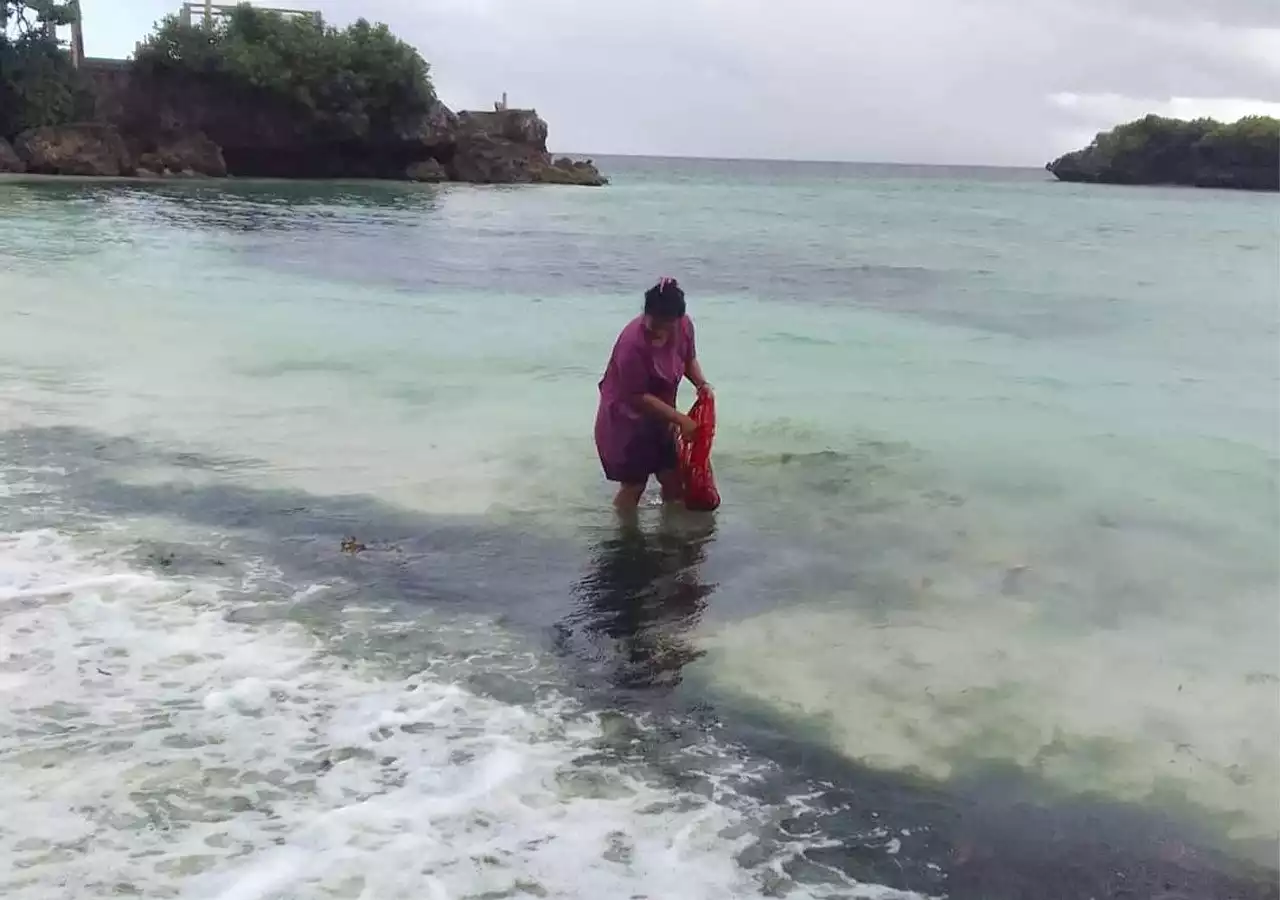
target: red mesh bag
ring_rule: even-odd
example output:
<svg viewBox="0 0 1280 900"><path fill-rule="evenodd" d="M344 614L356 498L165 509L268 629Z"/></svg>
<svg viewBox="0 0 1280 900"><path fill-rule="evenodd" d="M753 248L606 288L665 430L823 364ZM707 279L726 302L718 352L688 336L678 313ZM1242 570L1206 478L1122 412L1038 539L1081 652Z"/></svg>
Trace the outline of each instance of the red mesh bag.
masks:
<svg viewBox="0 0 1280 900"><path fill-rule="evenodd" d="M710 511L717 509L721 501L712 470L710 459L716 424L714 397L708 394L698 397L688 414L699 426L692 440L678 437L679 471L683 488L685 505L689 510Z"/></svg>

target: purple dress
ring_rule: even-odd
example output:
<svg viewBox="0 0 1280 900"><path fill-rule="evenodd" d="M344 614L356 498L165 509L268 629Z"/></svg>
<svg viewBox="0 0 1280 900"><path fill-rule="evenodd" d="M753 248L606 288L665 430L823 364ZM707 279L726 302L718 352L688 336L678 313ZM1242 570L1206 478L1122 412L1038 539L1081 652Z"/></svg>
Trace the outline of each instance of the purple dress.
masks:
<svg viewBox="0 0 1280 900"><path fill-rule="evenodd" d="M666 343L658 347L649 342L641 315L623 328L616 342L604 375L599 384L600 397L595 429L596 447L607 479L625 484L641 484L654 474L675 469L677 461L675 439L669 424L648 414L640 406L640 398L648 392L674 407L678 388L689 364L695 359L694 323L686 316L681 320Z"/></svg>

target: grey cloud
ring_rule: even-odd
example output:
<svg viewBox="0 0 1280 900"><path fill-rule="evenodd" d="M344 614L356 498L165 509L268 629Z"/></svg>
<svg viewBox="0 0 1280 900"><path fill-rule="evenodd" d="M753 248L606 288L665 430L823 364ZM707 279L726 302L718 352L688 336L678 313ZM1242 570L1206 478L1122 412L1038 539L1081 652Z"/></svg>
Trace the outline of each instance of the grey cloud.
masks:
<svg viewBox="0 0 1280 900"><path fill-rule="evenodd" d="M552 125L552 144L564 150L729 156L769 156L1038 164L1064 150L1063 139L1095 124L1048 101L1057 92L1113 93L1160 102L1172 96L1280 99L1280 70L1260 52L1245 52L1246 26L1280 25L1280 0L1001 0L895 0L890 4L835 0L652 0L642 5L579 0L438 0L325 0L323 8L335 21L361 14L386 21L432 60L441 95L455 106L487 106L505 89L517 103L536 105Z"/></svg>
<svg viewBox="0 0 1280 900"><path fill-rule="evenodd" d="M1158 21L1176 22L1199 21L1239 27L1256 28L1280 28L1280 4L1272 0L1128 0L1124 2L1112 2L1108 0L1083 0L1088 4L1107 11L1121 6L1128 15L1147 18Z"/></svg>

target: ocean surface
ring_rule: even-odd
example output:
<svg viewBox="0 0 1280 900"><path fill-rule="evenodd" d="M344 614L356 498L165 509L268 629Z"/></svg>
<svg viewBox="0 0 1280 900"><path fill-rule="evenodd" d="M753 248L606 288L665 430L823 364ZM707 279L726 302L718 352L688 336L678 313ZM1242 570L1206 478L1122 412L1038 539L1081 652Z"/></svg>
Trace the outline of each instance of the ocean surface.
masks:
<svg viewBox="0 0 1280 900"><path fill-rule="evenodd" d="M371 184L0 182L0 827L0 894L8 900L139 897L202 900L613 900L1005 898L1273 898L1280 896L1276 851L1280 827L1280 205L1267 194L1060 185L1037 171L601 159L615 183L604 190ZM663 273L685 285L721 416L713 461L726 503L713 517L646 506L637 526L615 521L591 441L597 382L617 333Z"/></svg>

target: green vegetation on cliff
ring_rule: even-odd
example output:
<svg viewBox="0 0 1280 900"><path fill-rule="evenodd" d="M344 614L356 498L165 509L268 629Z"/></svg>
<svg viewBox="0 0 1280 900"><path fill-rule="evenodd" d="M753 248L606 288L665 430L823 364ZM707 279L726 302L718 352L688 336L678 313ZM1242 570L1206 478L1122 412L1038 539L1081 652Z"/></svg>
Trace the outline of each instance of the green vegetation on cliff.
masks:
<svg viewBox="0 0 1280 900"><path fill-rule="evenodd" d="M222 80L233 86L269 94L294 103L314 116L317 126L333 138L358 140L383 132L400 122L427 114L436 100L428 65L414 47L396 38L384 24L373 25L362 19L343 29L325 25L318 17L288 16L262 11L244 4L212 23L184 23L175 15L162 20L136 53L135 66L144 71L182 72Z"/></svg>
<svg viewBox="0 0 1280 900"><path fill-rule="evenodd" d="M326 25L318 15L277 13L248 6L223 7L225 14L191 22L191 10L160 20L131 61L87 60L77 69L56 35L57 28L78 21L77 0L0 0L0 173L118 177L213 177L382 178L432 182L604 184L608 181L590 161L553 160L546 148L547 124L530 108L456 114L436 98L428 65L416 49L395 37L386 26L361 20L342 29Z"/></svg>
<svg viewBox="0 0 1280 900"><path fill-rule="evenodd" d="M61 3L50 0L0 0L0 137L10 137L28 128L62 123L73 119L82 109L85 99L69 57L56 37L54 29L70 22L74 14L75 2Z"/></svg>
<svg viewBox="0 0 1280 900"><path fill-rule="evenodd" d="M1221 123L1211 119L1181 120L1150 115L1101 134L1086 148L1071 152L1048 164L1047 169L1062 181L1136 185L1162 184L1261 190L1280 190L1280 120L1264 116L1248 116L1234 123Z"/></svg>

